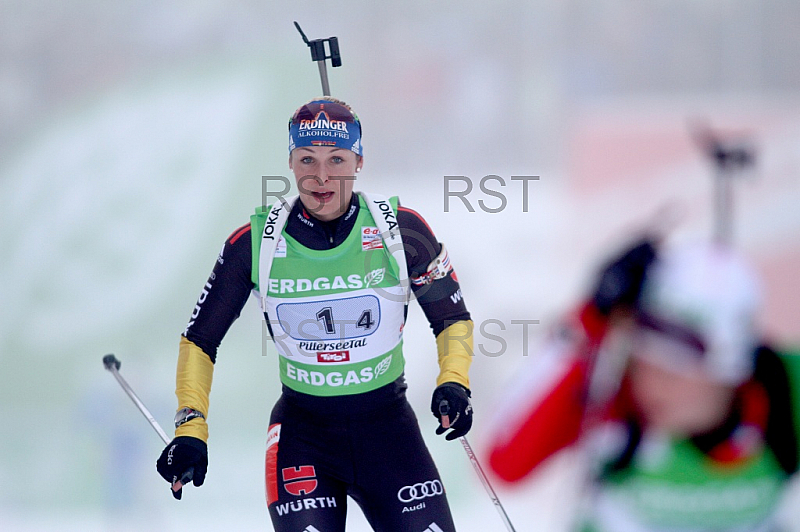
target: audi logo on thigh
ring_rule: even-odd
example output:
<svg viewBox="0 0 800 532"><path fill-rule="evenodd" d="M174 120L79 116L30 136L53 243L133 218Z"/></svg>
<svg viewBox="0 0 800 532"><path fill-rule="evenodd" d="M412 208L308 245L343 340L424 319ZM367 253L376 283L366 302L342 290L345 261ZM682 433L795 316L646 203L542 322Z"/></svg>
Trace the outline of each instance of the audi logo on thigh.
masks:
<svg viewBox="0 0 800 532"><path fill-rule="evenodd" d="M441 482L438 479L403 487L399 490L397 495L399 500L404 503L408 503L414 501L443 494L444 490Z"/></svg>

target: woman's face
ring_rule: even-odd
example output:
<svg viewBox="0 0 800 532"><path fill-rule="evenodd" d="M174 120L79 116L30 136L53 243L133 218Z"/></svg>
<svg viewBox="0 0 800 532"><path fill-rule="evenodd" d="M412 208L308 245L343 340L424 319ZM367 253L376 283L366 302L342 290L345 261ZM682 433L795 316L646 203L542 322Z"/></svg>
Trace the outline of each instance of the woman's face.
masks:
<svg viewBox="0 0 800 532"><path fill-rule="evenodd" d="M349 150L335 147L314 146L310 147L299 147L290 152L289 165L295 176L300 198L306 210L316 218L323 221L333 220L344 214L348 208L351 199L356 173L363 164L363 158Z"/></svg>
<svg viewBox="0 0 800 532"><path fill-rule="evenodd" d="M632 356L628 372L634 403L644 419L645 426L678 436L689 436L709 431L721 425L731 410L735 392L735 387L710 380L704 374L699 364L695 371L685 371L677 372L669 370L640 356Z"/></svg>

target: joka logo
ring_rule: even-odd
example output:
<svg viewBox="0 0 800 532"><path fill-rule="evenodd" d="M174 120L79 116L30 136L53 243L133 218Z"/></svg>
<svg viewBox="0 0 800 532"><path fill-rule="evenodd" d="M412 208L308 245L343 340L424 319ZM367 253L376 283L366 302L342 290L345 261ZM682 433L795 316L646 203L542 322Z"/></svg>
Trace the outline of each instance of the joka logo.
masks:
<svg viewBox="0 0 800 532"><path fill-rule="evenodd" d="M302 466L298 467L282 468L282 475L286 491L295 496L305 495L309 495L316 489L318 482L316 478L314 466Z"/></svg>
<svg viewBox="0 0 800 532"><path fill-rule="evenodd" d="M345 362L350 360L349 353L350 351L347 350L343 351L317 352L317 360L319 363L340 362Z"/></svg>
<svg viewBox="0 0 800 532"><path fill-rule="evenodd" d="M425 498L441 495L445 492L441 483L437 478L435 480L418 483L409 486L405 486L400 489L397 494L398 499L405 504L413 501L421 500Z"/></svg>
<svg viewBox="0 0 800 532"><path fill-rule="evenodd" d="M383 281L385 273L385 268L381 268L370 271L364 278L365 287L369 287L371 285L376 285Z"/></svg>
<svg viewBox="0 0 800 532"><path fill-rule="evenodd" d="M274 235L276 227L276 223L279 216L280 209L273 208L268 215L268 217L265 223L264 230L262 236L263 240L264 239L274 240Z"/></svg>
<svg viewBox="0 0 800 532"><path fill-rule="evenodd" d="M373 202L378 205L380 211L383 216L385 222L388 224L389 228L390 235L394 236L393 230L397 225L396 217L393 211L391 206L388 202L383 200Z"/></svg>

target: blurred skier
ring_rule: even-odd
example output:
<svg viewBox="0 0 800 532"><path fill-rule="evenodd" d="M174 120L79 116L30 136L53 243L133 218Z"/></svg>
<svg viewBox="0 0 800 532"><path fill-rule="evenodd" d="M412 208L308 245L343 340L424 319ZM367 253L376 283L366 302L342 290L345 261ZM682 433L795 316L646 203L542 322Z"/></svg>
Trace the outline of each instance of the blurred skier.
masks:
<svg viewBox="0 0 800 532"><path fill-rule="evenodd" d="M441 422L436 432L450 440L465 434L472 424L468 370L471 362L472 324L446 250L418 212L400 206L396 197L386 199L353 191L355 176L364 163L360 121L348 104L326 96L301 105L290 120L289 165L295 175L299 196L256 211L254 217L227 239L180 342L176 393L179 405L174 440L163 450L156 467L171 486L179 499L182 475L194 467L194 485L201 486L206 475L209 395L218 346L252 292L257 298L278 353L282 395L271 413L266 452L266 499L274 530L289 532L344 532L348 494L358 503L375 531L451 532L455 530L441 478L423 441L417 421L406 398L402 338L410 289L418 299L436 337L440 369L430 407ZM438 413L446 405L448 415Z"/></svg>
<svg viewBox="0 0 800 532"><path fill-rule="evenodd" d="M787 481L798 469L798 422L800 418L800 357L778 353L762 343L756 325L760 293L758 279L741 257L720 244L701 244L661 250L654 241L647 239L637 243L603 268L592 296L549 340L535 367L507 398L503 412L498 413L490 447L489 466L502 480L518 481L559 450L580 442L595 467L581 508L580 530L603 532L676 531L773 531L776 507Z"/></svg>

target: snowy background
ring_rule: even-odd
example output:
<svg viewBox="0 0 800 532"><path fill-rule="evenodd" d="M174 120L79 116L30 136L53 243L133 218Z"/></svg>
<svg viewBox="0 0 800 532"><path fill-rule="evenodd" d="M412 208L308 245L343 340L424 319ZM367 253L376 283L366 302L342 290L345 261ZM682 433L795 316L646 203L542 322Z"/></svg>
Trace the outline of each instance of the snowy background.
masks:
<svg viewBox="0 0 800 532"><path fill-rule="evenodd" d="M709 236L712 230L712 169L689 135L689 124L702 122L731 135L749 138L758 151L758 165L736 185L735 243L752 257L765 276L767 297L764 324L771 338L785 346L800 343L800 4L794 0L670 1L524 1L480 3L413 1L389 5L361 0L343 2L101 1L4 0L0 2L0 244L0 531L271 530L263 496L263 459L268 413L279 391L275 354L262 355L262 332L256 305L249 303L221 346L212 393L210 467L206 484L174 501L153 466L163 445L100 362L111 351L122 361L122 373L168 432L175 407L174 376L178 340L224 239L260 204L262 175L288 175L286 121L297 106L320 93L317 69L291 22L297 19L311 39L338 35L344 67L328 70L333 93L354 105L363 122L366 163L358 187L400 197L423 214L450 250L468 306L479 326L472 378L476 419L471 441L480 452L487 439L485 429L509 379L529 360L550 325L584 290L598 262L667 207L677 214L676 237ZM410 398L443 476L460 531L502 530L502 525L459 444L436 439L428 405L436 369L435 345L421 311L413 306L406 336ZM522 486L497 488L518 530L564 531L574 504L579 470L572 455L561 455ZM471 211L456 197L445 210L445 175L472 179ZM796 523L800 494L793 488L784 511ZM504 179L484 183L507 198L504 210L496 192L481 191L479 181L488 174ZM368 530L356 507L348 531ZM522 183L510 177L539 175L523 198ZM538 320L525 344L519 320Z"/></svg>

